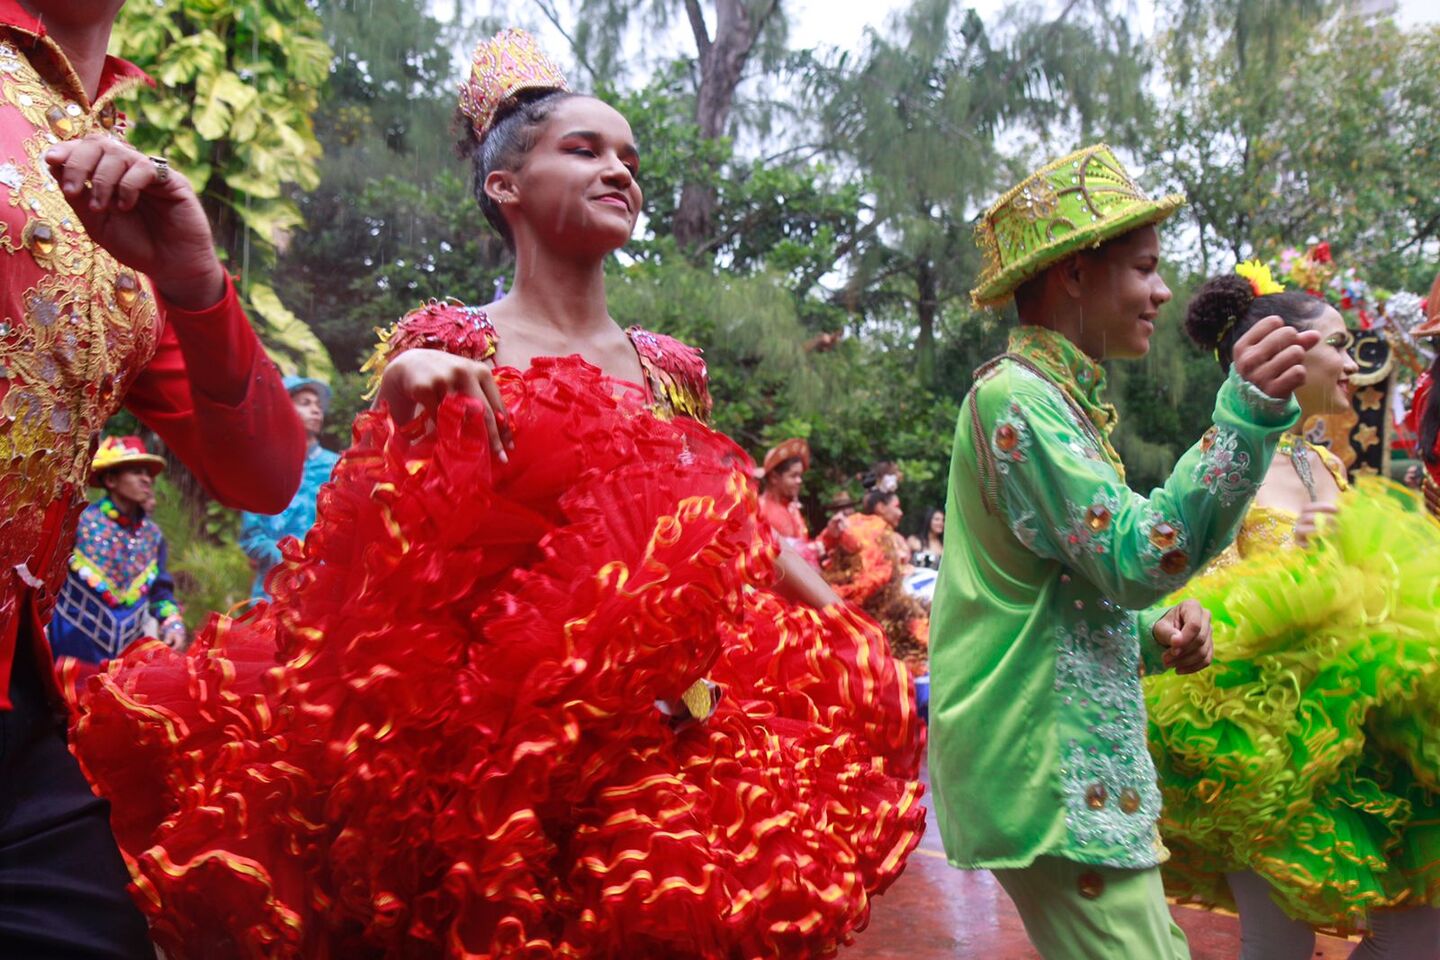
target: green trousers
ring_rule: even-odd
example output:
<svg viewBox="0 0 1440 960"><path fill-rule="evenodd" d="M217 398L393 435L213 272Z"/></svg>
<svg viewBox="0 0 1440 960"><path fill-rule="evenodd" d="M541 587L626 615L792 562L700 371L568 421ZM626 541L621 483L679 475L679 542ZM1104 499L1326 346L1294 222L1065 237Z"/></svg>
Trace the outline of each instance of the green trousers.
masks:
<svg viewBox="0 0 1440 960"><path fill-rule="evenodd" d="M1054 857L1040 857L1030 867L992 871L1016 906L1031 942L1045 960L1190 960L1186 937L1172 919L1164 895L1159 869L1130 870L1093 866Z"/></svg>

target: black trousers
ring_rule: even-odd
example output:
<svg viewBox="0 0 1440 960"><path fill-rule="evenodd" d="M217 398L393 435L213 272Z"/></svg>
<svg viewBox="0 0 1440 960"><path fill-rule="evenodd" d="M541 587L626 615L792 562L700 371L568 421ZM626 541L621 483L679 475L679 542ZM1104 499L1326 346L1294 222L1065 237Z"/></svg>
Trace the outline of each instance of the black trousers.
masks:
<svg viewBox="0 0 1440 960"><path fill-rule="evenodd" d="M145 921L127 892L128 874L109 827L109 803L95 797L66 745L62 718L49 700L39 670L50 666L37 664L28 627L21 626L10 689L13 710L0 713L0 958L11 960L156 960Z"/></svg>

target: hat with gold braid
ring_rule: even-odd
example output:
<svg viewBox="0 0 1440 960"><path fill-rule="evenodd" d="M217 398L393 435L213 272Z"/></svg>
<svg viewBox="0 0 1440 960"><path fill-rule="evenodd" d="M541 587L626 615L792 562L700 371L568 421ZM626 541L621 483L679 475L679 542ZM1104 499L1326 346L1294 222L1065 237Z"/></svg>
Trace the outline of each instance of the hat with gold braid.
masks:
<svg viewBox="0 0 1440 960"><path fill-rule="evenodd" d="M476 140L482 141L501 110L512 104L520 93L535 90L568 90L568 83L558 65L544 52L531 34L520 29L508 29L478 43L472 56L470 73L460 92L460 110L469 121Z"/></svg>
<svg viewBox="0 0 1440 960"><path fill-rule="evenodd" d="M1008 301L1017 287L1050 266L1081 249L1095 247L1138 228L1161 222L1186 202L1183 195L1173 194L1152 201L1128 174L1108 146L1099 143L1049 163L1002 196L986 213L976 229L976 242L985 257L985 266L971 297L975 307L999 306Z"/></svg>

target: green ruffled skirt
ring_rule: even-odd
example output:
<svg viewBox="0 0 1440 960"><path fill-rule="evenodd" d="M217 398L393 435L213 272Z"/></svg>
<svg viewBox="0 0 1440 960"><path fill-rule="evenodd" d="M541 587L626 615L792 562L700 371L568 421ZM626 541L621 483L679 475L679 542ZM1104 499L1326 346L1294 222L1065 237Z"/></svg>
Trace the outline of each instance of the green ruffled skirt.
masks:
<svg viewBox="0 0 1440 960"><path fill-rule="evenodd" d="M1209 904L1232 905L1223 874L1250 869L1270 881L1285 912L1324 928L1354 931L1369 910L1440 903L1440 526L1406 490L1382 481L1365 481L1344 497L1337 517L1307 549L1274 550L1197 578L1181 595L1204 603L1214 617L1215 656L1211 669L1189 676L1166 674L1145 680L1150 742L1165 799L1160 830L1173 855L1163 870L1170 894Z"/></svg>

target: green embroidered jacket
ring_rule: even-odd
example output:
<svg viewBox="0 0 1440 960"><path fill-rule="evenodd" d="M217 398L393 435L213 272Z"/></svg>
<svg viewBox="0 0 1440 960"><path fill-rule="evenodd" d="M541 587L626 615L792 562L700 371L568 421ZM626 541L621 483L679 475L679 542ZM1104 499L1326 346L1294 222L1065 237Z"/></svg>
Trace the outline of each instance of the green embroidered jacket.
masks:
<svg viewBox="0 0 1440 960"><path fill-rule="evenodd" d="M1043 854L1121 868L1153 867L1166 857L1156 827L1161 802L1149 753L1140 672L1164 669L1150 628L1165 609L1155 606L1231 542L1273 455L1277 437L1299 417L1294 400L1276 401L1232 373L1217 395L1212 428L1178 462L1168 481L1147 498L1130 490L1108 437L1117 417L1103 399L1105 372L1062 335L1024 325L1011 334L1009 353L982 368L960 411L950 472L947 517L954 533L942 560L931 623L930 774L940 829L951 863L964 868L1022 868Z"/></svg>

